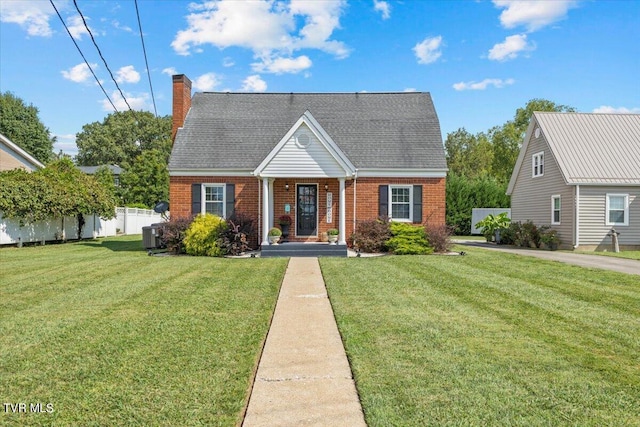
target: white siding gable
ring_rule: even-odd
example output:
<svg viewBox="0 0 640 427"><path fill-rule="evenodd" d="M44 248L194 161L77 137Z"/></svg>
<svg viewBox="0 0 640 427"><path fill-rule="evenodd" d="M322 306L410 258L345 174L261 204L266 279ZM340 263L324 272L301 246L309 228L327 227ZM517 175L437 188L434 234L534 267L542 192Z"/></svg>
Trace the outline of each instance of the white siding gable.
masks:
<svg viewBox="0 0 640 427"><path fill-rule="evenodd" d="M323 130L307 111L297 122L254 172L255 175L263 177L293 177L307 178L350 177L355 170L351 163L344 154Z"/></svg>

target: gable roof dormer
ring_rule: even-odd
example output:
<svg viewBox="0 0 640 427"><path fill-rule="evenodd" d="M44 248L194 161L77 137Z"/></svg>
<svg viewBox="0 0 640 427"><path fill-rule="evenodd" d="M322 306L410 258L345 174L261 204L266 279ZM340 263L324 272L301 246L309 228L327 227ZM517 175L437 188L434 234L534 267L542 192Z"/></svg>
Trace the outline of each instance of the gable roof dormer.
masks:
<svg viewBox="0 0 640 427"><path fill-rule="evenodd" d="M253 172L254 176L267 177L311 177L315 178L332 177L352 177L355 173L356 169L349 159L308 110L296 121L296 122Z"/></svg>

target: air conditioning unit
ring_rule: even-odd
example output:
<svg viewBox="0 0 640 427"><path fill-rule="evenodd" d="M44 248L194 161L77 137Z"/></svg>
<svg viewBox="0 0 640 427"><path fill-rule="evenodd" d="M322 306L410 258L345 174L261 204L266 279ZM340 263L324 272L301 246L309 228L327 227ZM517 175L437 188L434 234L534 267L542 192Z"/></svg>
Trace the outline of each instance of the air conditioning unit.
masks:
<svg viewBox="0 0 640 427"><path fill-rule="evenodd" d="M160 232L160 224L153 224L149 226L142 227L143 247L148 251L149 255L153 255L153 250L161 249Z"/></svg>

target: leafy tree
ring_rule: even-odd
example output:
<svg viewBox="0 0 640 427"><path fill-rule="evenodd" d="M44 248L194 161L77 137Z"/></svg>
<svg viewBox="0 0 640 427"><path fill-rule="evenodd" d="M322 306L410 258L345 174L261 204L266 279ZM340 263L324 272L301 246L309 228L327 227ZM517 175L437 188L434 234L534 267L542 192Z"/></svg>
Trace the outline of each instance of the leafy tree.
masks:
<svg viewBox="0 0 640 427"><path fill-rule="evenodd" d="M56 137L51 137L49 129L45 127L38 116L39 111L34 105L26 105L23 100L8 92L0 94L0 133L3 134L42 163L48 163L53 155L53 146L56 140Z"/></svg>
<svg viewBox="0 0 640 427"><path fill-rule="evenodd" d="M149 208L154 207L159 201L168 200L169 176L167 166L168 158L167 154L159 150L153 149L143 152L138 156L130 167L124 171L121 177L121 187L123 200L126 205L136 204L142 204Z"/></svg>
<svg viewBox="0 0 640 427"><path fill-rule="evenodd" d="M126 168L134 163L135 159L146 150L159 150L169 156L171 148L171 141L170 136L172 121L170 115L156 118L152 113L139 111L127 111L109 114L102 122L96 122L83 126L83 130L76 135L76 143L78 147L77 164L85 166L95 166L111 164L116 164Z"/></svg>
<svg viewBox="0 0 640 427"><path fill-rule="evenodd" d="M10 171L0 172L0 210L5 218L12 218L19 219L21 224L25 224L56 217L75 216L82 222L82 215L95 214L105 219L114 218L116 199L111 189L103 185L94 177L83 173L68 159L61 159L51 163L44 169L31 173L19 169Z"/></svg>
<svg viewBox="0 0 640 427"><path fill-rule="evenodd" d="M475 135L470 134L466 129L461 128L456 131L448 134L445 143L446 157L448 166L450 171L469 177L478 177L490 173L493 159L493 148L486 134L482 133Z"/></svg>

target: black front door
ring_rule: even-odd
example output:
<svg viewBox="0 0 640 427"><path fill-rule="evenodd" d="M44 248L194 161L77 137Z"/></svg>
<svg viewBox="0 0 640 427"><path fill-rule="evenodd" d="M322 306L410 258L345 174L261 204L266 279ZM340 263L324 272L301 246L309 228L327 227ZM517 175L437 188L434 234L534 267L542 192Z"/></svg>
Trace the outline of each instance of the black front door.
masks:
<svg viewBox="0 0 640 427"><path fill-rule="evenodd" d="M297 236L309 236L317 234L317 185L313 184L314 185L298 185L297 190L297 210L296 233Z"/></svg>

